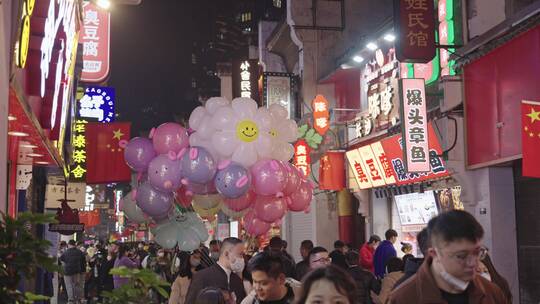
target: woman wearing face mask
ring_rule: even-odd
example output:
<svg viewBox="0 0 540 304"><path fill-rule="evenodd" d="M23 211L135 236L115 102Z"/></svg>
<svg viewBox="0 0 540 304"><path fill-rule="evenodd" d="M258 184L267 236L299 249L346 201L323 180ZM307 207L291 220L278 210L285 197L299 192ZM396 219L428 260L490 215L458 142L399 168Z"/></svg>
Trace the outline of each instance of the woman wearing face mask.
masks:
<svg viewBox="0 0 540 304"><path fill-rule="evenodd" d="M490 281L496 284L502 291L504 295L508 301L508 303L512 303L512 294L507 280L498 273L489 255L490 254L486 254L484 258L480 261L479 266L477 269L478 274Z"/></svg>
<svg viewBox="0 0 540 304"><path fill-rule="evenodd" d="M180 252L178 257L181 261L180 268L178 274L171 287L171 292L168 304L182 304L186 303L186 297L192 278L195 273L203 268L201 264L201 253L199 250L195 250L191 255L186 252Z"/></svg>

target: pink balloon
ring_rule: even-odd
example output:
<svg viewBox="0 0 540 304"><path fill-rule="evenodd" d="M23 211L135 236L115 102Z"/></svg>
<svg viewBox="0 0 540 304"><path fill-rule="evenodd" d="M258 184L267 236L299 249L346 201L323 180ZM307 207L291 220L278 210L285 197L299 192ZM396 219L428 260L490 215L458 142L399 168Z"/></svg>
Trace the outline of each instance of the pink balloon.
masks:
<svg viewBox="0 0 540 304"><path fill-rule="evenodd" d="M249 191L247 193L240 197L235 199L226 199L224 200L224 204L230 209L234 211L242 211L252 206L256 196L253 192Z"/></svg>
<svg viewBox="0 0 540 304"><path fill-rule="evenodd" d="M166 154L172 151L175 153L179 153L182 149L187 147L189 145L189 141L188 134L185 128L180 125L176 123L169 122L160 125L156 128L152 138L155 151L159 154Z"/></svg>
<svg viewBox="0 0 540 304"><path fill-rule="evenodd" d="M295 192L298 188L300 184L302 179L299 174L295 167L292 164L288 163L284 163L283 166L285 167L287 174L286 184L284 189L283 190L284 196L288 196Z"/></svg>
<svg viewBox="0 0 540 304"><path fill-rule="evenodd" d="M270 230L271 226L270 224L265 222L261 220L256 217L254 212L250 211L245 215L244 220L244 225L247 233L251 235L256 236L262 235L266 233Z"/></svg>
<svg viewBox="0 0 540 304"><path fill-rule="evenodd" d="M288 197L287 204L289 210L297 212L305 210L309 206L312 199L313 190L309 182L305 181L300 184L300 185L296 192L295 192Z"/></svg>
<svg viewBox="0 0 540 304"><path fill-rule="evenodd" d="M252 179L252 184L255 192L260 195L266 196L271 195L275 195L282 191L285 187L287 174L285 167L277 160L260 160L251 167Z"/></svg>
<svg viewBox="0 0 540 304"><path fill-rule="evenodd" d="M274 196L258 196L255 202L255 212L257 217L267 223L272 223L279 220L284 216L287 209L286 203L283 198L277 198Z"/></svg>

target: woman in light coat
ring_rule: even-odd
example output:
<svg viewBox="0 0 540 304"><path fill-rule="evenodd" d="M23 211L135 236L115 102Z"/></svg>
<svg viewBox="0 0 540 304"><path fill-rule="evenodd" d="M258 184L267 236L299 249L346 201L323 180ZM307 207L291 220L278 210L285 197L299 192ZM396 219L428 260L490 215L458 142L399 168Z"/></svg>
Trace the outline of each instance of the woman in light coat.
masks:
<svg viewBox="0 0 540 304"><path fill-rule="evenodd" d="M201 253L199 250L195 250L192 254L186 252L182 252L179 254L180 264L180 268L178 273L171 287L171 292L168 304L184 304L186 300L186 296L194 273L195 273L203 268L201 265Z"/></svg>

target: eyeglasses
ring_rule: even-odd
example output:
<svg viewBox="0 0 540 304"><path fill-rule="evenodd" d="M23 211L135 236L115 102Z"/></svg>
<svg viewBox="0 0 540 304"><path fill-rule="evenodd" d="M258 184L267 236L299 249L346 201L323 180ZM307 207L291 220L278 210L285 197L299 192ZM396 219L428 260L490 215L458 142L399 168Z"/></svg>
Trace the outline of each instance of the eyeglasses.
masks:
<svg viewBox="0 0 540 304"><path fill-rule="evenodd" d="M331 263L332 259L329 257L322 257L316 260L313 260L312 263L322 263L327 264Z"/></svg>
<svg viewBox="0 0 540 304"><path fill-rule="evenodd" d="M481 247L479 248L474 250L470 252L462 252L455 254L451 254L450 256L455 259L459 262L463 264L464 264L470 261L471 259L475 261L482 260L485 258L488 253L488 249L485 247Z"/></svg>

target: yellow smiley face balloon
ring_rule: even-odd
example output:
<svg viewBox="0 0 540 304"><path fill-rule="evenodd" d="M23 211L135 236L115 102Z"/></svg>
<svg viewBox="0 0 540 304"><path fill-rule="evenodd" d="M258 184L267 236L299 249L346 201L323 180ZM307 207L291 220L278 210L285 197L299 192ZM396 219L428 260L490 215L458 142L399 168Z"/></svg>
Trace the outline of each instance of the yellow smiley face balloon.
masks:
<svg viewBox="0 0 540 304"><path fill-rule="evenodd" d="M253 121L249 120L241 120L237 125L236 131L237 137L241 140L245 142L252 142L256 140L258 136L259 131L257 126Z"/></svg>
<svg viewBox="0 0 540 304"><path fill-rule="evenodd" d="M278 134L277 130L273 129L268 132L271 136L275 138L276 136L277 138Z"/></svg>

